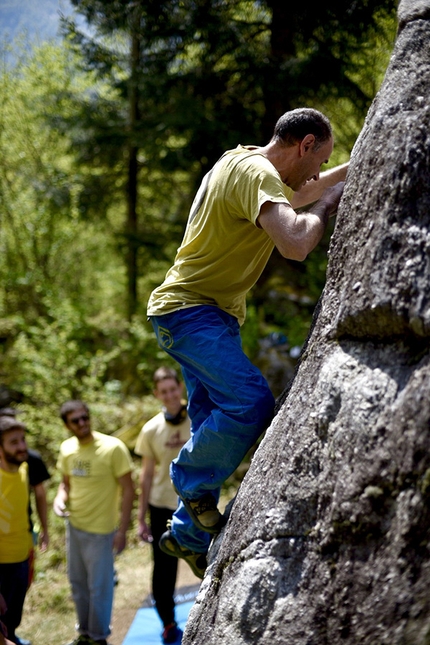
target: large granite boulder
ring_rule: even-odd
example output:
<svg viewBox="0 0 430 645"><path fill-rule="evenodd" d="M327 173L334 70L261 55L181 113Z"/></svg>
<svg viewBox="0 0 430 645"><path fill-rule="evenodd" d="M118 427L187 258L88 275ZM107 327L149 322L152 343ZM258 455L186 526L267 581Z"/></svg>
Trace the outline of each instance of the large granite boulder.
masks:
<svg viewBox="0 0 430 645"><path fill-rule="evenodd" d="M345 645L430 645L430 95L430 0L401 0L398 11L399 30L393 55L382 88L375 99L353 152L346 186L331 244L326 286L296 375L275 419L257 451L235 501L227 527L212 545L211 562L186 628L183 645Z"/></svg>

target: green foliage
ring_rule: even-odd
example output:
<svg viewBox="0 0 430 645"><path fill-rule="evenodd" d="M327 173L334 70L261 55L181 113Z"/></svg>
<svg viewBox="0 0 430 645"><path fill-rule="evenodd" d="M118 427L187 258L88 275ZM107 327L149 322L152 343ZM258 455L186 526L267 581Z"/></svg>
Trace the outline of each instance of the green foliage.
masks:
<svg viewBox="0 0 430 645"><path fill-rule="evenodd" d="M13 69L4 69L0 79L3 99L0 108L0 277L3 287L1 295L0 308L7 315L20 314L29 322L48 316L58 303L66 299L78 306L85 292L85 309L90 315L99 310L101 302L97 296L101 283L96 279L112 272L112 266L100 252L100 247L104 245L113 246L112 242L96 223L83 224L79 219L78 206L79 195L82 188L82 177L74 168L69 139L48 125L47 118L54 113L70 111L71 103L55 99L73 86L75 92L85 91L83 80L73 76L69 67L73 62L67 49L45 44L31 55L24 53ZM96 307L87 310L92 301Z"/></svg>
<svg viewBox="0 0 430 645"><path fill-rule="evenodd" d="M153 345L152 332L137 321L128 324L123 317L123 272L116 233L119 212L113 206L104 222L83 220L79 208L80 195L85 191L84 170L77 171L68 136L49 125L52 114L68 114L74 107L66 92L85 93L91 79L76 75L71 68L73 58L67 49L47 44L29 54L23 53L13 69L4 69L0 78L3 99L0 109L0 249L0 275L2 287L0 294L0 325L7 343L1 368L4 382L19 392L34 405L57 403L65 397L99 389L105 380L118 378L112 365L123 365L126 356L133 378L147 368L157 351L146 352L147 360L138 355L146 344ZM144 389L149 379L144 379Z"/></svg>
<svg viewBox="0 0 430 645"><path fill-rule="evenodd" d="M250 303L247 307L247 313L245 322L241 329L241 334L242 346L245 353L251 358L255 357L258 350L258 342L261 332L261 318L257 309L254 304Z"/></svg>
<svg viewBox="0 0 430 645"><path fill-rule="evenodd" d="M57 318L52 321L41 319L37 325L18 324L14 338L9 340L9 345L1 363L3 382L22 395L21 409L25 411L30 433L43 427L43 435L38 437L38 447L46 446L58 437L58 413L60 405L67 399L82 399L93 406L96 427L100 416L100 425L106 432L114 432L122 423L120 405L125 395L136 396L152 390L152 374L159 361L159 354L151 329L136 320L129 324L124 321L118 321L110 327L101 320L87 322L77 317L72 308L64 306L56 310Z"/></svg>
<svg viewBox="0 0 430 645"><path fill-rule="evenodd" d="M130 126L125 110L111 112L110 139L118 143L118 135L144 151L152 165L167 171L184 168L201 175L225 149L243 142L265 143L271 135L276 118L284 111L302 104L320 105L344 99L355 118L361 120L378 86L395 32L395 0L368 0L362 3L331 0L316 7L304 5L290 6L279 0L256 2L248 0L208 0L204 2L168 0L156 3L146 0L137 5L132 2L76 0L72 3L92 27L92 38L80 31L71 20L66 24L69 36L83 55L86 66L117 89L124 102L135 92L137 96L137 120L135 129L121 128L121 120ZM347 154L356 135L356 129L345 150Z"/></svg>

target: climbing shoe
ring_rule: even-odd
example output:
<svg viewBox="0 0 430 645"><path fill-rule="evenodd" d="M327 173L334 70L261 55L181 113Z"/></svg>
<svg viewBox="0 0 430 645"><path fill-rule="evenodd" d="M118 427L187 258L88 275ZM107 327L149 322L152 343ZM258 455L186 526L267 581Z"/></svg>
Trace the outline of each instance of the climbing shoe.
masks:
<svg viewBox="0 0 430 645"><path fill-rule="evenodd" d="M184 559L190 567L195 575L201 579L203 579L207 565L206 555L203 553L194 552L187 548L180 545L172 534L170 530L169 530L162 534L159 543L160 549L165 553L178 558Z"/></svg>
<svg viewBox="0 0 430 645"><path fill-rule="evenodd" d="M193 522L199 529L214 535L218 534L226 523L226 519L218 510L216 500L212 494L209 492L197 499L191 500L185 500L178 494L182 501L189 515Z"/></svg>

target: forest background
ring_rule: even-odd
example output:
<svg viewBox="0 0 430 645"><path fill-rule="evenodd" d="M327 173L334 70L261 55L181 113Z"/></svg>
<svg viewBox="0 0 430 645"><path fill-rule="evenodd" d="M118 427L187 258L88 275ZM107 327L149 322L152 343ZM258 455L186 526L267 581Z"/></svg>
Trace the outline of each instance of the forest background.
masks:
<svg viewBox="0 0 430 645"><path fill-rule="evenodd" d="M140 427L159 408L152 396L152 373L159 364L172 364L158 347L145 313L149 293L162 281L180 243L191 201L202 177L224 151L241 143L266 144L278 117L286 110L305 105L322 110L333 121L335 147L330 166L347 161L370 105L382 81L396 35L396 0L328 0L323 3L287 3L282 0L71 0L76 13L67 12L61 21L61 36L50 40L30 39L26 33L2 40L0 123L0 406L11 404L20 410L29 432L29 444L39 449L53 472L52 491L58 482L54 467L59 445L66 435L58 417L59 406L68 398L83 398L91 408L94 429L119 435L131 446ZM323 289L332 222L323 241L304 263L284 260L275 250L266 270L248 298L248 316L241 332L245 351L271 379L272 352L284 368L272 387L278 395L309 330L313 311ZM64 561L54 548L50 564Z"/></svg>

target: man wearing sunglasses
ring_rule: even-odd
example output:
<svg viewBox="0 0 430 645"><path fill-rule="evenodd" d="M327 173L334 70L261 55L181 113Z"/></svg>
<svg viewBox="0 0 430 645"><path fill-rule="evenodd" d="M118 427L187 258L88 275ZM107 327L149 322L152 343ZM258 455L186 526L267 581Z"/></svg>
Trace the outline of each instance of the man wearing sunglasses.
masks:
<svg viewBox="0 0 430 645"><path fill-rule="evenodd" d="M134 497L134 486L131 475L132 463L130 454L124 443L118 439L92 430L89 409L83 401L67 401L61 408L60 415L72 436L61 444L57 465L63 476L54 503L54 512L59 516L67 519L67 548L68 572L78 619L78 636L72 645L106 645L110 629L114 584L114 555L124 550ZM118 524L118 508L120 504L120 515Z"/></svg>

